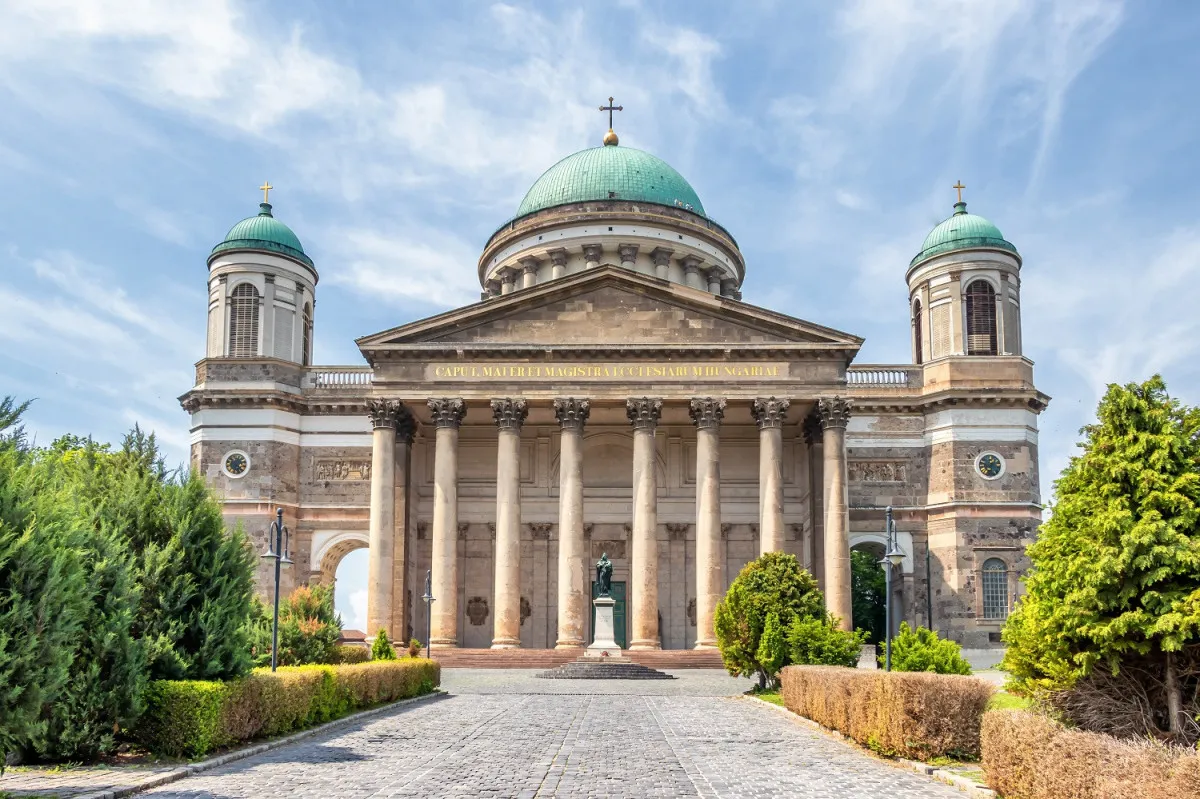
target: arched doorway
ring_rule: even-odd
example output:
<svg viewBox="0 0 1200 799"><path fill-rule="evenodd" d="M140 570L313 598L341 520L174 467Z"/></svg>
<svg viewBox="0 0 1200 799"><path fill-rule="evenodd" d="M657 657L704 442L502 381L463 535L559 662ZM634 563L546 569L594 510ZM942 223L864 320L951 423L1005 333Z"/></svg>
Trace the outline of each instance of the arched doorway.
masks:
<svg viewBox="0 0 1200 799"><path fill-rule="evenodd" d="M317 534L315 543L314 562L319 564L320 582L334 585L334 609L342 616L343 630L358 630L368 635L372 634L364 628L367 624L368 544L367 533L363 530L333 533Z"/></svg>
<svg viewBox="0 0 1200 799"><path fill-rule="evenodd" d="M858 543L851 549L851 562L853 625L855 629L867 630L869 636L866 643L875 644L883 641L886 622L886 575L880 563L885 550L882 544L874 541Z"/></svg>

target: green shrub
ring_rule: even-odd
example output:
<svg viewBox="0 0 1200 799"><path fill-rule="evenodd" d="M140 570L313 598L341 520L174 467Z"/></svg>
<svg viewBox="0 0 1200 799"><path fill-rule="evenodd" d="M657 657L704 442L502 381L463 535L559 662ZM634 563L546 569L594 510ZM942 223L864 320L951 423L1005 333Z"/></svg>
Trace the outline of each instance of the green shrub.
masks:
<svg viewBox="0 0 1200 799"><path fill-rule="evenodd" d="M214 681L154 681L146 691L147 707L136 729L136 736L141 743L159 754L174 757L200 757L222 742L222 712L227 693L226 684Z"/></svg>
<svg viewBox="0 0 1200 799"><path fill-rule="evenodd" d="M320 584L315 586L302 586L294 590L280 608L278 665L330 664L335 660L337 643L341 633L342 623L340 616L334 611L332 586Z"/></svg>
<svg viewBox="0 0 1200 799"><path fill-rule="evenodd" d="M788 629L795 618L825 618L824 600L813 577L799 563L793 555L777 552L764 554L743 568L716 609L714 626L724 665L730 674L757 677L761 688L766 688L769 681L774 679L778 667L771 669L773 662L764 664L759 658L761 640L769 615L775 614L782 629Z"/></svg>
<svg viewBox="0 0 1200 799"><path fill-rule="evenodd" d="M419 657L422 649L423 648L421 642L415 638L411 638L408 647L408 656L411 658L415 658Z"/></svg>
<svg viewBox="0 0 1200 799"><path fill-rule="evenodd" d="M386 630L381 628L378 632L371 649L371 660L395 660L397 656L395 651L390 642Z"/></svg>
<svg viewBox="0 0 1200 799"><path fill-rule="evenodd" d="M967 675L971 674L970 664L961 656L961 647L955 642L939 638L935 632L923 627L912 630L905 621L901 624L899 633L892 641L891 667L893 671ZM880 663L884 661L884 655L880 655Z"/></svg>
<svg viewBox="0 0 1200 799"><path fill-rule="evenodd" d="M774 677L787 659L787 654L783 631L777 613L772 612L767 615L756 656L763 669L770 677L770 683L773 687L776 681Z"/></svg>
<svg viewBox="0 0 1200 799"><path fill-rule="evenodd" d="M857 665L863 644L868 634L864 630L852 631L841 630L835 618L796 618L787 631L787 647L790 663L800 665L820 665L853 667Z"/></svg>
<svg viewBox="0 0 1200 799"><path fill-rule="evenodd" d="M335 649L334 664L350 664L366 662L372 659L372 651L369 647L353 644L338 644Z"/></svg>
<svg viewBox="0 0 1200 799"><path fill-rule="evenodd" d="M781 671L781 694L789 710L838 731L884 755L923 760L947 756L969 759L979 757L981 719L995 688L985 681L970 677L921 673L890 673L873 670L819 666L790 666Z"/></svg>
<svg viewBox="0 0 1200 799"><path fill-rule="evenodd" d="M227 682L181 681L158 681L151 684L148 707L136 729L137 740L159 755L200 757L213 749L260 737L284 734L341 717L355 710L430 692L440 683L440 665L432 660L406 659L342 665L310 665L278 668L275 672L259 668L246 677Z"/></svg>

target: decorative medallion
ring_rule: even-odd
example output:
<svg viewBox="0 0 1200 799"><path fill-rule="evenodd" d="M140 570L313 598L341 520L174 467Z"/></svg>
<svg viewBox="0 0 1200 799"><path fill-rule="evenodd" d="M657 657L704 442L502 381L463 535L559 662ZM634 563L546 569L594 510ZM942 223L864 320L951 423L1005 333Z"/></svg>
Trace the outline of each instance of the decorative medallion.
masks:
<svg viewBox="0 0 1200 799"><path fill-rule="evenodd" d="M519 607L520 611L520 625L523 626L532 613L531 605L529 601L526 597L522 596L520 599Z"/></svg>
<svg viewBox="0 0 1200 799"><path fill-rule="evenodd" d="M469 599L466 609L466 614L469 621L472 626L482 626L488 617L489 611L487 599L480 596L474 596Z"/></svg>
<svg viewBox="0 0 1200 799"><path fill-rule="evenodd" d="M250 468L250 461L249 457L245 452L238 450L234 450L225 454L222 460L222 469L225 475L231 478L240 478L246 475Z"/></svg>
<svg viewBox="0 0 1200 799"><path fill-rule="evenodd" d="M990 480L999 479L1005 472L1006 463L1003 457L997 453L988 451L982 453L975 458L975 467L978 473L984 478Z"/></svg>

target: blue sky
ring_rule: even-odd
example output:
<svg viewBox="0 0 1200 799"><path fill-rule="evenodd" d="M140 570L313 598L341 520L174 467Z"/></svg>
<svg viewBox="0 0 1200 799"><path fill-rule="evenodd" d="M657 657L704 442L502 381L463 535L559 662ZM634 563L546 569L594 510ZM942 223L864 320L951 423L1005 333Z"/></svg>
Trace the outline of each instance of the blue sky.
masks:
<svg viewBox="0 0 1200 799"><path fill-rule="evenodd" d="M1043 484L1046 495L1107 382L1142 379L1158 370L1184 401L1198 402L1196 288L1200 274L1200 103L1200 4L1176 0L877 0L757 2L439 3L110 0L0 0L0 393L37 398L27 421L42 442L69 430L115 440L136 421L156 431L172 461L186 459L187 419L175 399L190 386L205 334L205 256L235 221L256 211L259 183L269 178L277 216L293 226L320 269L314 352L319 363L360 363L353 339L478 298L474 263L489 234L512 213L534 178L563 155L598 144L606 123L596 108L611 94L626 108L615 124L623 143L659 154L690 180L710 214L736 236L748 262L745 300L866 337L859 363L905 362L909 356L904 270L928 230L951 211L954 181L963 180L971 210L992 219L1023 254L1024 343L1042 389L1055 398L1041 419ZM339 581L339 603L356 622L362 554L355 553Z"/></svg>

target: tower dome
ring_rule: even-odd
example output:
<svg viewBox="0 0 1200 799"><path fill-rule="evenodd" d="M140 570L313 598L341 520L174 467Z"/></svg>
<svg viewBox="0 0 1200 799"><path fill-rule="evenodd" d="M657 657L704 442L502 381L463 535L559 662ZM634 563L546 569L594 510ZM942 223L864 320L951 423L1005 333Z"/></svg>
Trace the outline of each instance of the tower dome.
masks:
<svg viewBox="0 0 1200 799"><path fill-rule="evenodd" d="M286 224L273 217L271 204L263 202L257 215L241 220L231 228L223 240L214 247L210 257L232 250L259 250L284 255L297 260L310 267L314 267L313 261L306 255L296 234Z"/></svg>
<svg viewBox="0 0 1200 799"><path fill-rule="evenodd" d="M696 192L683 176L663 160L644 151L611 143L577 152L559 161L539 177L526 194L515 214L516 219L549 208L578 202L616 200L643 202L683 209L704 217L704 208Z"/></svg>
<svg viewBox="0 0 1200 799"><path fill-rule="evenodd" d="M961 200L954 205L955 210L954 214L936 226L926 237L919 252L910 263L911 267L933 256L959 250L976 249L999 249L1018 255L1016 247L1005 239L998 228L986 218L975 214L968 213L966 203Z"/></svg>

